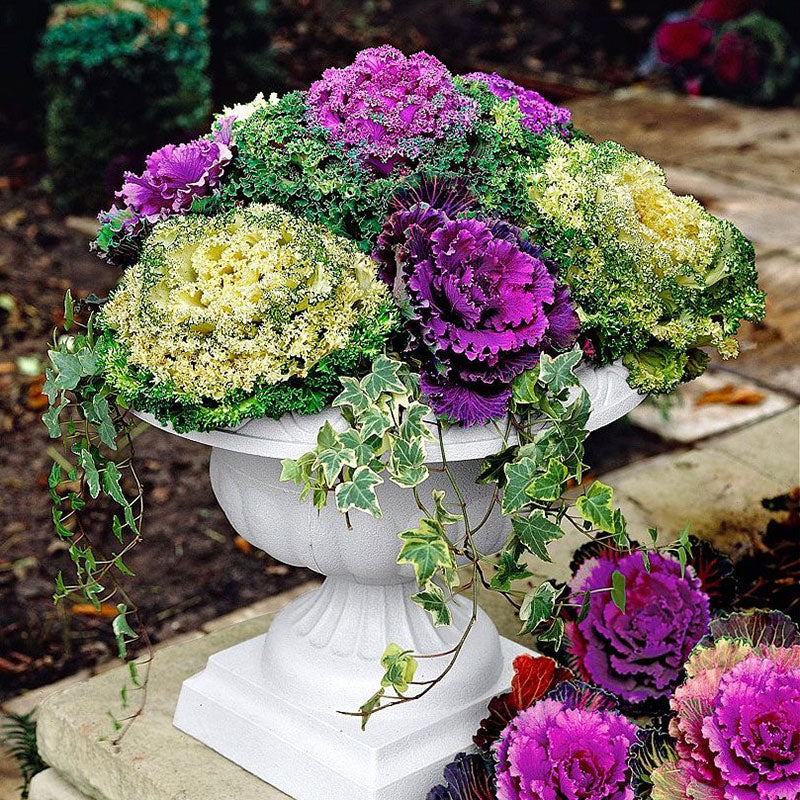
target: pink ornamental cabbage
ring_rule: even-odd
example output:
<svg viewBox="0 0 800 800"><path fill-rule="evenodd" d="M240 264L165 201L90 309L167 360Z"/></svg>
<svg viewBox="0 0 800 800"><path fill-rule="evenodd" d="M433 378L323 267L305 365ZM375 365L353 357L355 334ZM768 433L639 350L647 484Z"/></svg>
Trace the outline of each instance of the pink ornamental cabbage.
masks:
<svg viewBox="0 0 800 800"><path fill-rule="evenodd" d="M688 679L676 692L671 704L674 716L670 724L670 734L676 739L677 760L658 768L653 775L655 786L653 797L662 800L794 800L800 797L800 638L788 619L776 613L757 612L753 614L735 614L729 619L736 623L748 617L758 628L732 630L707 645L698 646L687 665ZM779 627L783 642L776 644L775 632Z"/></svg>
<svg viewBox="0 0 800 800"><path fill-rule="evenodd" d="M538 93L532 90L526 89L495 73L491 74L480 72L474 72L462 76L467 80L479 81L485 83L493 94L505 101L514 98L518 101L522 115L522 125L534 133L541 133L550 126L560 126L562 129L571 122L571 112L566 108L557 106L551 103Z"/></svg>
<svg viewBox="0 0 800 800"><path fill-rule="evenodd" d="M637 726L609 708L584 707L566 700L552 697L537 702L514 718L494 747L496 766L498 800L633 800L634 794L630 785L629 752L637 737Z"/></svg>
<svg viewBox="0 0 800 800"><path fill-rule="evenodd" d="M453 134L464 135L477 115L477 103L456 90L450 72L438 59L422 51L408 57L395 48L385 45L362 50L349 67L326 69L322 78L311 85L307 97L308 120L310 124L327 128L331 141L340 143L380 173L387 174L396 166L421 155L427 143Z"/></svg>
<svg viewBox="0 0 800 800"><path fill-rule="evenodd" d="M681 565L673 558L655 552L650 555L650 568L646 570L641 551L622 556L610 551L581 563L569 584L574 602L580 604L586 592L607 589L612 583L612 574L616 569L626 577L626 609L624 614L614 603L609 593L600 591L592 595L588 612L583 620L567 623L566 646L575 660L575 667L583 678L615 694L628 703L636 705L669 697L682 678L684 664L692 650L708 630L710 619L710 600L691 566L682 574Z"/></svg>
<svg viewBox="0 0 800 800"><path fill-rule="evenodd" d="M219 184L225 168L231 161L232 155L229 145L229 130L226 126L219 135L211 139L199 139L178 145L169 144L149 155L146 160L146 170L138 176L130 172L125 174L122 189L116 194L136 215L150 222L154 222L174 214L186 213L190 210L195 198L210 195Z"/></svg>

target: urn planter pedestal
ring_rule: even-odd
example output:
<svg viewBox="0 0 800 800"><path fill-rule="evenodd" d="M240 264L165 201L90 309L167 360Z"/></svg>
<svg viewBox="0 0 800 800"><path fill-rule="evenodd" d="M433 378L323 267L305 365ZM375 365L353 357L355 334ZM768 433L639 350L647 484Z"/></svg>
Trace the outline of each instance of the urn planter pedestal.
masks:
<svg viewBox="0 0 800 800"><path fill-rule="evenodd" d="M297 800L421 800L441 776L442 766L467 747L491 697L509 687L513 658L525 649L499 636L492 621L481 611L451 672L422 699L377 713L362 732L359 718L340 713L353 711L378 689L383 672L378 659L391 642L424 654L447 654L459 640L471 616L471 602L462 598L453 605L453 626L434 628L428 615L409 599L417 590L412 567L395 563L401 545L396 533L417 525L420 516L410 492L387 481L377 490L384 515L380 521L359 512L351 513L352 530L332 504L318 513L308 501L299 501L299 487L279 481L281 458L296 457L314 447L318 427L327 419L340 431L346 425L334 409L308 418L288 415L279 420L255 419L234 429L183 435L212 447L210 472L214 494L235 530L249 542L287 564L307 567L328 577L321 587L291 603L279 613L266 634L210 656L205 670L184 682L173 721L177 727ZM499 441L493 425L465 430L451 428L444 437L448 461L466 491L471 516L481 519L492 497L491 488L474 483L482 458L498 449ZM593 402L589 428L594 430L630 412L643 398L627 386L625 368L617 364L598 369L584 368L578 373ZM496 513L479 533L479 545L484 552L496 552L508 536L508 522ZM449 655L420 660L416 680L433 679L447 664ZM434 472L421 488L426 496L435 488L447 489L445 476ZM438 441L427 448L430 463L440 460ZM141 417L158 426L148 414Z"/></svg>

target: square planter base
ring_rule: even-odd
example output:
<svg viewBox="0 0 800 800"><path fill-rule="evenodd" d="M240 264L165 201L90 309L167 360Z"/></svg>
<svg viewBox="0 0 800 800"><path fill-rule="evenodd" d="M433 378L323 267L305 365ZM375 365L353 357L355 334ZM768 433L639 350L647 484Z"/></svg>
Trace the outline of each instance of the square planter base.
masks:
<svg viewBox="0 0 800 800"><path fill-rule="evenodd" d="M259 669L263 639L262 635L210 656L205 670L184 681L174 718L175 726L276 788L300 800L421 800L441 778L443 766L457 753L467 749L492 696L507 690L512 676L512 660L528 650L506 639L501 639L505 668L495 686L479 699L440 711L420 708L420 715L390 720L392 710L378 716L361 732L358 720L327 710L288 701L264 686Z"/></svg>

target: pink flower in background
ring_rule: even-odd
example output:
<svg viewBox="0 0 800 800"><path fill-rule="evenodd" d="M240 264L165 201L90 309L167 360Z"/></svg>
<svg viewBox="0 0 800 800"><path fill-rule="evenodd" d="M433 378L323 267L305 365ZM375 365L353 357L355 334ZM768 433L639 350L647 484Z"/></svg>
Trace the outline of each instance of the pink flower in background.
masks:
<svg viewBox="0 0 800 800"><path fill-rule="evenodd" d="M477 113L476 103L457 91L447 68L436 58L424 52L406 56L394 47L384 46L362 50L349 67L326 69L322 78L311 85L307 97L309 123L327 128L331 139L354 151L380 173L386 174L403 161L418 157L427 141L440 139L451 134L461 135L469 129Z"/></svg>
<svg viewBox="0 0 800 800"><path fill-rule="evenodd" d="M754 10L758 4L752 0L703 0L699 8L696 13L696 18L713 22L724 22L736 19Z"/></svg>
<svg viewBox="0 0 800 800"><path fill-rule="evenodd" d="M697 61L705 54L713 38L713 30L699 19L689 18L687 19L663 23L658 29L655 36L656 50L661 61L668 65L673 65L688 61Z"/></svg>
<svg viewBox="0 0 800 800"><path fill-rule="evenodd" d="M761 82L761 60L758 50L751 40L733 32L729 32L722 35L719 41L713 59L712 69L717 80L723 85L730 88L741 87L755 87Z"/></svg>

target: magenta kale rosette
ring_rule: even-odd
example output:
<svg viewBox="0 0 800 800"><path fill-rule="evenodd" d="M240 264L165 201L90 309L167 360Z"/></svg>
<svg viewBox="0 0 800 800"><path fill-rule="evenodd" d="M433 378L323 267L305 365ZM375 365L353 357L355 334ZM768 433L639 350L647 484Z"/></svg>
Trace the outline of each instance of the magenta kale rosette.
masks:
<svg viewBox="0 0 800 800"><path fill-rule="evenodd" d="M148 156L144 172L140 176L130 172L125 174L123 185L117 196L139 217L150 222L155 222L171 215L185 213L190 210L195 198L210 195L219 184L225 168L232 160L232 153L224 135L212 138L199 139L178 145L168 144Z"/></svg>
<svg viewBox="0 0 800 800"><path fill-rule="evenodd" d="M429 54L420 51L408 57L395 48L385 45L361 51L352 64L344 68L327 68L321 79L312 84L307 95L307 112L309 123L327 128L330 140L355 151L361 159L383 174L388 174L396 165L418 157L427 144L453 134L464 135L478 113L475 101L458 92L445 65Z"/></svg>
<svg viewBox="0 0 800 800"><path fill-rule="evenodd" d="M669 731L676 740L677 758L658 767L653 774L653 800L691 800L702 797L711 800L796 800L800 795L800 635L791 621L779 612L736 613L712 624L711 633L692 654L687 664L687 680L676 692L671 704L674 715Z"/></svg>
<svg viewBox="0 0 800 800"><path fill-rule="evenodd" d="M622 556L609 552L588 559L579 566L568 585L574 601L580 605L586 592L606 589L612 585L612 573L617 569L626 578L626 609L624 613L615 605L609 593L600 591L592 595L587 615L581 622L573 621L567 624L566 647L581 677L615 694L629 704L636 705L669 697L682 678L684 663L694 647L707 632L710 619L709 598L691 566L682 574L680 563L672 557L654 552L649 555L650 569L646 569L641 551Z"/></svg>
<svg viewBox="0 0 800 800"><path fill-rule="evenodd" d="M513 378L537 364L541 353L568 349L576 340L579 324L565 287L557 281L555 265L543 259L538 249L514 226L503 221L455 216L469 207L469 201L457 189L450 193L436 185L399 199L378 240L374 256L379 263L383 278L394 286L395 298L410 322L412 336L422 358L421 384L436 412L467 426L486 422L507 413Z"/></svg>
<svg viewBox="0 0 800 800"><path fill-rule="evenodd" d="M549 127L558 125L563 130L571 121L571 112L566 108L557 106L551 103L538 93L520 86L496 73L473 72L462 76L466 80L479 81L486 84L491 92L504 101L514 98L518 101L522 118L522 126L535 133L539 134Z"/></svg>
<svg viewBox="0 0 800 800"><path fill-rule="evenodd" d="M498 800L634 800L629 763L630 749L637 739L637 726L615 711L612 700L568 683L545 699L538 701L515 717L494 747Z"/></svg>

